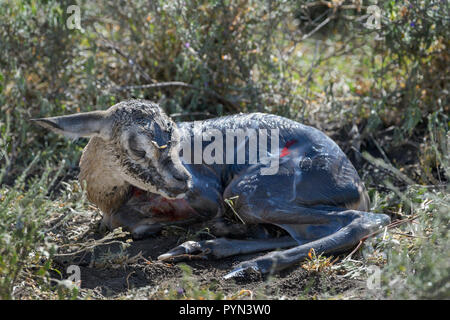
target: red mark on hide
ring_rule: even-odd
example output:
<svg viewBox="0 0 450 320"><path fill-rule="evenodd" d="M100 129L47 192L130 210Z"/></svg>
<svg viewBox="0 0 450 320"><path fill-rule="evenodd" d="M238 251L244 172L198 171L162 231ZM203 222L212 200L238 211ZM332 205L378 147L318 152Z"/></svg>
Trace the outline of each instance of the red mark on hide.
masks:
<svg viewBox="0 0 450 320"><path fill-rule="evenodd" d="M144 194L144 191L135 187L133 187L132 190L132 195L135 197L139 197Z"/></svg>
<svg viewBox="0 0 450 320"><path fill-rule="evenodd" d="M284 148L282 150L280 154L280 158L281 158L290 154L290 152L288 148L290 147L298 141L296 140L289 140L291 141L287 141Z"/></svg>
<svg viewBox="0 0 450 320"><path fill-rule="evenodd" d="M198 214L189 204L185 199L176 199L170 200L156 194L145 191L133 186L131 192L131 198L126 205L134 206L147 217L152 219L157 222L185 220Z"/></svg>

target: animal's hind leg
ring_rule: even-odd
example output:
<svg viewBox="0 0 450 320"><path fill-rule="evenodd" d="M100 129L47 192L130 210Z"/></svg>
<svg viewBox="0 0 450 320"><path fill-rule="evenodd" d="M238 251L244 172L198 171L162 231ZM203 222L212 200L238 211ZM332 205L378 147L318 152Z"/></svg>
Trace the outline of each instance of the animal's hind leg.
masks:
<svg viewBox="0 0 450 320"><path fill-rule="evenodd" d="M251 269L264 273L273 273L291 266L305 259L312 248L319 254L341 253L353 247L365 236L388 224L390 220L388 216L381 214L376 214L352 210L345 210L347 211L328 212L329 217L335 215L338 217L347 216L351 222L349 223L332 234L287 250L271 252L261 257L241 263L231 272L224 277L227 278L241 275L244 270Z"/></svg>

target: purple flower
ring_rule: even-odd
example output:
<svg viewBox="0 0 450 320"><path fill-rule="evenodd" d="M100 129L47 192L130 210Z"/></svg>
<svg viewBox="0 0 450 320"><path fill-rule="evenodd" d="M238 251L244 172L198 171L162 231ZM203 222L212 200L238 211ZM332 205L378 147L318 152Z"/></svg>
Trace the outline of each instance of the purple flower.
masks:
<svg viewBox="0 0 450 320"><path fill-rule="evenodd" d="M411 22L410 25L411 27L415 27L415 22Z"/></svg>
<svg viewBox="0 0 450 320"><path fill-rule="evenodd" d="M190 47L190 43L188 42L186 42L185 45L186 48L189 48Z"/></svg>
<svg viewBox="0 0 450 320"><path fill-rule="evenodd" d="M184 291L184 289L182 288L177 288L176 291L178 295L183 295Z"/></svg>

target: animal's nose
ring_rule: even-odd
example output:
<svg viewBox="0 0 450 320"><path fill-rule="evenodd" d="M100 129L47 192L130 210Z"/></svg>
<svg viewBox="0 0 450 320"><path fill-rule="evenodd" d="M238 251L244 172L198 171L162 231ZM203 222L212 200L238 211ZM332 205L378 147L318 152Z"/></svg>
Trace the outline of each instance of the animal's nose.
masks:
<svg viewBox="0 0 450 320"><path fill-rule="evenodd" d="M174 165L176 164L171 164L168 168L168 169L174 180L172 187L181 191L181 192L185 192L189 190L192 186L192 178L188 171L180 164L181 167L178 167Z"/></svg>
<svg viewBox="0 0 450 320"><path fill-rule="evenodd" d="M167 192L168 190L172 196L173 197L177 198L184 197L187 192L192 189L192 183L190 177L188 181L185 180L176 184L172 184L171 186L167 188Z"/></svg>
<svg viewBox="0 0 450 320"><path fill-rule="evenodd" d="M177 188L181 190L182 192L186 192L190 189L192 188L192 180L191 176L187 173L176 173L178 174L174 174L173 176L177 183L178 184Z"/></svg>
<svg viewBox="0 0 450 320"><path fill-rule="evenodd" d="M182 182L186 182L191 179L190 178L189 174L186 171L182 170L184 171L175 170L172 174L175 179L176 180Z"/></svg>

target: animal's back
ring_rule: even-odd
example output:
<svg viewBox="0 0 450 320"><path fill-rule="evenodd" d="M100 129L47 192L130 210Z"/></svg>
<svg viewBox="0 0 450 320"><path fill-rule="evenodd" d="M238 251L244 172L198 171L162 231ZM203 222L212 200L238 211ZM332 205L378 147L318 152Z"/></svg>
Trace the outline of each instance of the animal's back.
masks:
<svg viewBox="0 0 450 320"><path fill-rule="evenodd" d="M207 132L213 130L217 130L222 132L224 145L224 156L226 156L227 149L225 143L226 142L225 135L229 133L234 133L238 130L246 131L253 130L256 132L265 129L269 137L267 138L268 146L270 150L270 137L272 133L270 130L277 129L279 136L279 147L283 149L286 145L289 147L296 144L296 148L300 146L303 153L308 153L312 152L333 154L340 157L346 157L342 151L333 140L319 130L284 117L270 114L258 113L252 113L248 114L239 114L209 119L201 121L185 122L176 123L183 133L181 136L182 141L191 140L202 136L202 132ZM206 141L203 147L209 143Z"/></svg>
<svg viewBox="0 0 450 320"><path fill-rule="evenodd" d="M322 132L314 128L284 117L276 115L261 113L251 113L249 114L238 114L209 119L200 121L184 122L177 123L178 127L183 130L188 134L193 135L198 134L201 130L205 131L213 129L219 130L225 133L227 130L234 131L232 130L243 129L243 130L252 129L258 130L265 129L279 129L281 142L288 141L297 138L303 138L304 142L311 142L320 143L326 141L326 142L336 146L335 143Z"/></svg>
<svg viewBox="0 0 450 320"><path fill-rule="evenodd" d="M266 129L270 136L270 129L279 129L279 150L270 150L272 154L279 158L281 170L288 171L295 179L295 185L297 197L296 201L305 205L334 205L351 208L368 209L368 198L363 184L356 170L347 157L337 144L324 133L317 129L280 116L261 113L233 115L193 122L182 122L177 124L183 132L182 139L187 140L201 136L202 132L206 132L210 130L219 130L223 135L225 159L227 151L236 153L236 148L228 150L225 144L225 135L229 132L235 132L239 129L245 131L251 129L257 130ZM228 164L213 166L215 171L220 170L222 175L231 178L243 172L252 164L248 164L248 147L247 145L245 163L240 165ZM203 149L210 143L208 142L203 144Z"/></svg>

